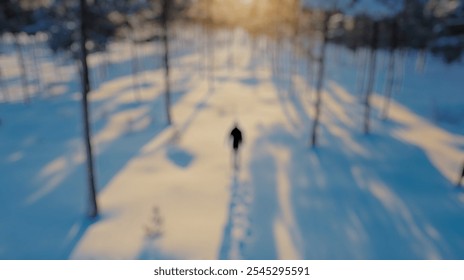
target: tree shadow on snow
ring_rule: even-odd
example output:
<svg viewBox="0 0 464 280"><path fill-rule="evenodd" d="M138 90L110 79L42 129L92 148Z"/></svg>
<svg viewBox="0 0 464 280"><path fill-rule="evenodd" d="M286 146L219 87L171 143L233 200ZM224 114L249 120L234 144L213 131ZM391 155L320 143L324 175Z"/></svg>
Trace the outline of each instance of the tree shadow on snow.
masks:
<svg viewBox="0 0 464 280"><path fill-rule="evenodd" d="M382 134L369 136L355 135L353 141L359 143L365 151L350 148L351 141L325 133L327 143L313 151L302 145L305 141L282 127L272 127L255 143L250 168L253 178L251 184L255 192L254 201L250 211L252 233L243 250L245 259L278 259L275 248L276 243L273 225L279 212L276 191L277 186L275 158L269 152L269 148L287 150L291 155L285 170L291 187L291 211L294 215L297 233L291 236L302 236L301 240L294 240L301 250L303 259L459 259L464 257L464 246L460 241L464 231L464 225L458 222L463 218L463 205L449 188L450 184L432 164L422 150L415 146Z"/></svg>

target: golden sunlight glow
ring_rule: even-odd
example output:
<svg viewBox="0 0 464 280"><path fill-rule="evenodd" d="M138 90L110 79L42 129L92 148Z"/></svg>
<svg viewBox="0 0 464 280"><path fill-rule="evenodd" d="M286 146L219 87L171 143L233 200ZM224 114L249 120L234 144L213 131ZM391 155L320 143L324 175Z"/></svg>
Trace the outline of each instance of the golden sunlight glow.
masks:
<svg viewBox="0 0 464 280"><path fill-rule="evenodd" d="M300 5L300 0L209 0L199 0L195 6L193 14L194 17L207 23L219 26L235 26L244 28L252 32L268 32L278 25L293 24L296 20Z"/></svg>

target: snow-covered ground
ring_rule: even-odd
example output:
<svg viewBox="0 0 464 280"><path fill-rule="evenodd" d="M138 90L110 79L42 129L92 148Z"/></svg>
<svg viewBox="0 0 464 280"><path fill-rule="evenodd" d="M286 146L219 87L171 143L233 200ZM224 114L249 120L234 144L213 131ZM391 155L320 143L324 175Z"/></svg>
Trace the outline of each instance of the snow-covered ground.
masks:
<svg viewBox="0 0 464 280"><path fill-rule="evenodd" d="M308 148L314 90L305 80L314 71L308 71L306 61L292 59L282 46L276 69L270 66L271 57L262 43L253 44L244 33L236 31L233 43L218 35L214 56L214 85L209 84L204 71L205 61L195 32L175 46L173 73L173 126L167 128L164 114L163 73L159 68L159 48L153 44L139 48L143 71L136 78L141 86L135 90L130 72L130 53L126 44L112 45L109 79L105 82L94 82L95 88L91 95L100 215L96 222L86 219L87 187L82 142L79 86L75 79L75 67L69 64L60 66L61 83L49 83L58 94L43 94L28 103L0 103L0 259L373 259L464 259L464 192L454 187L464 159L464 100L461 87L464 65L445 65L431 57L424 73L415 72L415 53L408 54L404 63L405 78L401 93L392 102L389 121L380 120L379 113L384 99L379 93L374 96L373 130L370 135L362 135L362 105L356 87L356 59L349 51L333 46L329 48L326 86L324 92L319 148ZM233 170L228 133L236 120L245 134L239 170ZM380 54L377 92L382 93L388 56ZM11 93L19 91L17 71L9 70ZM1 55L2 64L16 70L14 55ZM95 55L91 60L95 70L103 58Z"/></svg>

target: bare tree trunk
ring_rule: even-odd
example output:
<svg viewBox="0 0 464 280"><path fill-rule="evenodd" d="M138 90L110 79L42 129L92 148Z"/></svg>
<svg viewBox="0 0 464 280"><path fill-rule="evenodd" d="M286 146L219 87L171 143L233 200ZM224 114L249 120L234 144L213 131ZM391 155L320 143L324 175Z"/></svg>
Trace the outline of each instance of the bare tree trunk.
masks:
<svg viewBox="0 0 464 280"><path fill-rule="evenodd" d="M293 32L291 42L290 54L290 58L289 60L291 64L289 66L289 72L291 72L290 77L290 86L292 85L293 81L293 77L297 75L299 72L299 64L297 59L298 53L298 44L300 32L300 21L299 23L300 17L300 13L301 9L299 4L298 1L294 1L293 11L294 21L291 25L292 27Z"/></svg>
<svg viewBox="0 0 464 280"><path fill-rule="evenodd" d="M396 80L394 92L400 92L402 88L404 80L405 72L405 66L407 54L407 50L405 49L400 49L399 54L398 61L398 65L396 73Z"/></svg>
<svg viewBox="0 0 464 280"><path fill-rule="evenodd" d="M228 60L227 58L228 69L229 73L231 73L233 68L234 68L234 52L235 34L235 29L230 32L229 33L229 40L227 48L228 48Z"/></svg>
<svg viewBox="0 0 464 280"><path fill-rule="evenodd" d="M10 101L11 99L9 90L8 85L4 82L2 72L0 68L0 88L3 94L3 101Z"/></svg>
<svg viewBox="0 0 464 280"><path fill-rule="evenodd" d="M18 35L14 35L14 44L16 51L18 55L19 64L21 75L21 81L23 92L23 98L24 102L28 103L30 100L30 95L28 85L28 79L24 58L22 51L21 42L20 44Z"/></svg>
<svg viewBox="0 0 464 280"><path fill-rule="evenodd" d="M102 52L96 53L98 60L95 71L96 71L98 79L98 85L100 86L105 80L106 79L104 61L104 52L107 52L103 50Z"/></svg>
<svg viewBox="0 0 464 280"><path fill-rule="evenodd" d="M276 32L276 40L274 56L275 56L275 70L276 75L280 77L283 71L282 68L281 56L283 52L282 50L283 42L282 44L282 39L280 38L280 34Z"/></svg>
<svg viewBox="0 0 464 280"><path fill-rule="evenodd" d="M324 79L325 67L325 62L326 50L328 38L328 23L330 19L330 14L326 13L324 18L323 27L323 36L319 61L318 77L316 87L315 115L311 132L311 146L314 147L317 145L317 133L320 120L320 116L322 99L322 92Z"/></svg>
<svg viewBox="0 0 464 280"><path fill-rule="evenodd" d="M309 98L312 94L312 90L313 80L314 79L313 74L314 69L313 68L313 55L311 45L310 47L309 45L308 50L306 65L307 82L309 90L308 94Z"/></svg>
<svg viewBox="0 0 464 280"><path fill-rule="evenodd" d="M92 218L98 217L98 209L96 197L96 188L94 172L92 147L91 140L90 116L88 100L88 95L90 91L89 70L88 68L86 43L87 39L86 32L86 24L87 5L86 0L80 0L80 17L81 21L80 28L81 33L80 44L81 53L82 89L83 90L82 95L83 120L84 126L84 137L87 159L87 170L89 190L89 211L88 215Z"/></svg>
<svg viewBox="0 0 464 280"><path fill-rule="evenodd" d="M131 60L132 83L133 85L134 95L137 102L141 102L142 99L140 89L140 84L137 76L139 72L139 65L138 58L137 45L133 36L133 29L130 25L128 26L129 30L129 38L130 43L129 48L130 46Z"/></svg>
<svg viewBox="0 0 464 280"><path fill-rule="evenodd" d="M425 69L427 57L427 52L426 47L422 47L417 55L416 66L416 71L419 73L423 73Z"/></svg>
<svg viewBox="0 0 464 280"><path fill-rule="evenodd" d="M106 49L102 55L103 55L102 60L103 58L103 63L101 69L101 73L104 81L107 81L109 75L110 61L110 57L109 52L111 52L111 49L109 48L107 49Z"/></svg>
<svg viewBox="0 0 464 280"><path fill-rule="evenodd" d="M62 82L64 81L62 72L60 71L61 65L62 60L63 62L62 55L58 54L50 53L50 55L48 58L50 62L51 59L53 66L53 82L55 83Z"/></svg>
<svg viewBox="0 0 464 280"><path fill-rule="evenodd" d="M393 49L390 53L387 78L386 83L386 87L384 96L384 104L382 112L382 119L387 119L388 115L389 107L392 95L392 91L394 83L395 67L395 52Z"/></svg>
<svg viewBox="0 0 464 280"><path fill-rule="evenodd" d="M211 32L211 29L210 32L208 36L209 40L208 47L209 67L209 90L210 92L214 92L215 88L215 51L214 53L215 47L215 43L214 32Z"/></svg>
<svg viewBox="0 0 464 280"><path fill-rule="evenodd" d="M208 51L209 37L208 39L209 33L208 29L209 27L207 23L204 26L203 24L202 41L202 47L203 59L202 63L203 71L203 77L208 83L209 75L209 59L208 55L209 55Z"/></svg>
<svg viewBox="0 0 464 280"><path fill-rule="evenodd" d="M204 51L203 46L203 42L202 38L204 33L203 31L203 27L201 26L196 26L195 29L196 36L197 40L195 40L196 46L196 51L198 59L197 60L197 72L202 79L205 76L207 76L203 73L205 72L204 67L204 60L202 59L202 55Z"/></svg>
<svg viewBox="0 0 464 280"><path fill-rule="evenodd" d="M153 57L154 59L152 64L153 66L153 70L155 70L155 71L160 68L161 68L161 64L162 64L159 58L159 56L162 54L158 51L161 49L159 44L160 40L161 39L155 38L152 42L153 47L154 49L154 53Z"/></svg>
<svg viewBox="0 0 464 280"><path fill-rule="evenodd" d="M376 72L376 61L378 34L378 26L379 28L378 22L374 22L372 32L371 43L370 56L369 63L370 61L369 70L369 77L367 86L366 91L364 103L365 107L364 118L364 133L367 134L370 132L370 122L371 104L370 100L373 90L375 80Z"/></svg>
<svg viewBox="0 0 464 280"><path fill-rule="evenodd" d="M391 27L391 32L390 53L388 69L387 81L385 92L385 98L384 105L382 113L382 118L387 120L388 116L388 112L391 99L395 76L396 71L395 70L396 53L397 43L397 24L394 20Z"/></svg>
<svg viewBox="0 0 464 280"><path fill-rule="evenodd" d="M215 57L214 53L215 43L214 32L212 32L213 24L211 7L211 3L208 3L207 12L207 20L208 22L206 32L207 36L206 49L207 64L208 64L207 68L208 82L208 89L210 93L214 92L215 81L214 77L215 67Z"/></svg>
<svg viewBox="0 0 464 280"><path fill-rule="evenodd" d="M37 79L37 84L38 90L41 96L43 96L44 91L44 87L42 83L42 77L40 68L39 63L40 65L38 58L37 46L36 35L32 35L32 53L34 69L35 75Z"/></svg>
<svg viewBox="0 0 464 280"><path fill-rule="evenodd" d="M163 0L163 13L162 17L163 33L164 58L165 78L165 107L168 126L172 124L171 113L171 105L170 82L170 76L169 53L169 28L168 24L170 8L170 0Z"/></svg>
<svg viewBox="0 0 464 280"><path fill-rule="evenodd" d="M139 80L139 85L143 85L147 79L146 78L146 72L147 66L145 62L145 61L149 56L147 53L146 43L142 41L141 44L138 44L138 50L137 55L138 59L137 60L138 66L138 70L141 76ZM135 36L135 38L139 38L135 29L134 32L133 36ZM140 42L141 41L136 40L136 42ZM141 28L137 28L138 31ZM139 59L142 58L141 60Z"/></svg>
<svg viewBox="0 0 464 280"><path fill-rule="evenodd" d="M358 94L359 100L361 100L366 96L362 96L365 91L365 87L367 76L368 65L369 63L367 50L363 49L359 49L359 56L361 60L360 65L360 69L358 68L356 85L356 89Z"/></svg>
<svg viewBox="0 0 464 280"><path fill-rule="evenodd" d="M291 46L289 47L288 72L288 91L291 92L292 87L293 83L293 79L298 73L298 65L296 57L297 53L296 51L297 39L295 34L291 40Z"/></svg>
<svg viewBox="0 0 464 280"><path fill-rule="evenodd" d="M289 88L289 92L293 84L293 77L298 75L300 70L298 60L297 58L298 54L298 40L300 31L299 28L299 23L297 22L295 23L293 35L291 39L290 58L289 60L291 64L290 63L290 68L289 73L290 71ZM295 16L296 19L300 18L299 17L298 11Z"/></svg>

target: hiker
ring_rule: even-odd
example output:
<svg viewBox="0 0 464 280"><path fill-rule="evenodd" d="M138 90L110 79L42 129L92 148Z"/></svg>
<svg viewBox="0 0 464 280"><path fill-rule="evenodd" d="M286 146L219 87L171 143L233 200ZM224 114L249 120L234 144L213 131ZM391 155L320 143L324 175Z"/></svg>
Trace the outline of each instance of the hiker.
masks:
<svg viewBox="0 0 464 280"><path fill-rule="evenodd" d="M238 124L236 123L235 123L233 128L230 133L230 138L232 139L232 143L233 153L234 151L233 160L234 166L237 170L238 168L238 164L239 148L243 141L243 138L241 130L238 128Z"/></svg>

